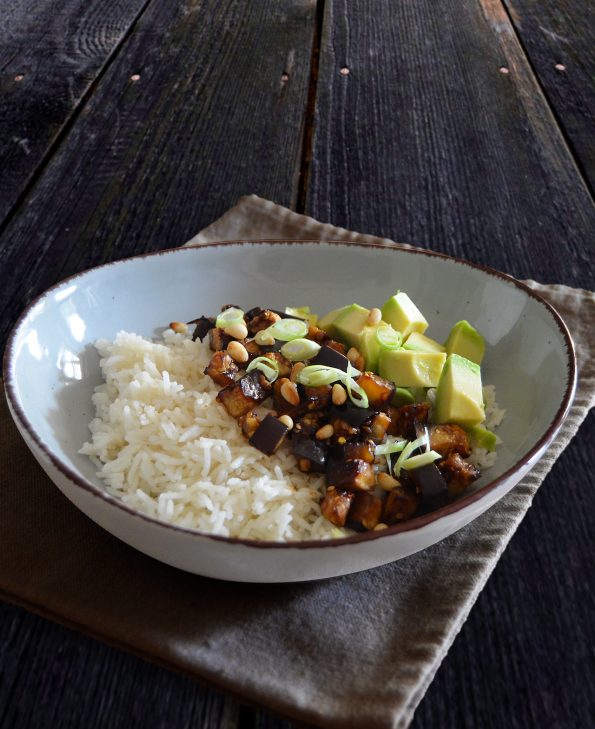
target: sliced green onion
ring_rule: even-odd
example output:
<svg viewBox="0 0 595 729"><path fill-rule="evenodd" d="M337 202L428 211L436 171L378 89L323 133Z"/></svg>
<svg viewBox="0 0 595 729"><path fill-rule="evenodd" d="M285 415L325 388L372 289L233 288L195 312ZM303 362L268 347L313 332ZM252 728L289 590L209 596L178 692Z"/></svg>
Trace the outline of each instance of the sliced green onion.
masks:
<svg viewBox="0 0 595 729"><path fill-rule="evenodd" d="M375 336L378 343L383 349L397 349L401 346L403 337L401 333L395 330L389 324L380 324L376 330Z"/></svg>
<svg viewBox="0 0 595 729"><path fill-rule="evenodd" d="M298 338L302 338L306 336L308 332L308 326L306 322L300 319L281 319L269 327L266 331L272 334L277 339L283 341L290 341Z"/></svg>
<svg viewBox="0 0 595 729"><path fill-rule="evenodd" d="M301 338L299 338L285 343L280 350L281 354L290 361L301 361L311 359L317 355L321 348L321 346L312 340Z"/></svg>
<svg viewBox="0 0 595 729"><path fill-rule="evenodd" d="M243 322L244 313L240 308L230 307L219 314L216 319L216 327L224 329L234 323Z"/></svg>
<svg viewBox="0 0 595 729"><path fill-rule="evenodd" d="M410 457L411 453L417 449L417 448L426 444L426 439L425 435L419 438L418 438L413 441L409 442L404 448L396 462L394 468L394 475L398 478L401 469L404 462Z"/></svg>
<svg viewBox="0 0 595 729"><path fill-rule="evenodd" d="M277 378L279 374L279 366L278 362L267 357L261 356L256 358L246 367L246 372L250 372L256 369L262 372L262 373L270 383L273 383Z"/></svg>
<svg viewBox="0 0 595 729"><path fill-rule="evenodd" d="M431 450L415 456L410 457L404 461L401 467L404 470L411 470L430 464L442 457L438 452Z"/></svg>
<svg viewBox="0 0 595 729"><path fill-rule="evenodd" d="M260 346L269 346L274 345L275 341L274 337L268 330L267 328L256 333L254 337L254 341Z"/></svg>
<svg viewBox="0 0 595 729"><path fill-rule="evenodd" d="M407 440L397 440L388 435L387 441L384 443L376 446L375 451L375 455L385 455L400 452L404 449L407 443Z"/></svg>
<svg viewBox="0 0 595 729"><path fill-rule="evenodd" d="M284 312L290 316L298 318L307 321L309 325L314 326L318 323L318 316L311 313L309 306L305 306L301 307L286 307Z"/></svg>
<svg viewBox="0 0 595 729"><path fill-rule="evenodd" d="M344 380L345 372L337 368L323 365L309 365L302 369L297 376L298 383L312 387L316 387Z"/></svg>
<svg viewBox="0 0 595 729"><path fill-rule="evenodd" d="M366 408L368 407L369 403L368 397L364 389L352 379L354 375L352 374L356 371L359 375L359 371L355 370L348 360L347 367L347 372L342 384L346 387L347 393L353 404L359 407ZM353 396L357 394L357 398Z"/></svg>

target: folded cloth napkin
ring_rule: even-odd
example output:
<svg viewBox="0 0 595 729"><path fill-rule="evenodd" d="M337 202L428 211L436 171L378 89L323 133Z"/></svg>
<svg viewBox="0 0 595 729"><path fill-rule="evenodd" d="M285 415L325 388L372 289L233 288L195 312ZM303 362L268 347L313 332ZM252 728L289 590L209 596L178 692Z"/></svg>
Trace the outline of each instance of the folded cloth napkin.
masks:
<svg viewBox="0 0 595 729"><path fill-rule="evenodd" d="M298 720L323 727L406 727L437 669L508 542L531 503L536 490L594 403L595 365L590 329L595 318L595 294L562 286L528 283L553 304L564 318L576 343L580 370L579 385L572 409L556 440L530 474L494 507L463 529L425 551L377 569L322 582L288 585L253 585L221 582L180 572L140 554L97 527L64 498L36 464L11 422L4 400L0 407L0 596L136 654ZM191 241L192 246L214 240L247 239L381 240L322 224L251 195Z"/></svg>

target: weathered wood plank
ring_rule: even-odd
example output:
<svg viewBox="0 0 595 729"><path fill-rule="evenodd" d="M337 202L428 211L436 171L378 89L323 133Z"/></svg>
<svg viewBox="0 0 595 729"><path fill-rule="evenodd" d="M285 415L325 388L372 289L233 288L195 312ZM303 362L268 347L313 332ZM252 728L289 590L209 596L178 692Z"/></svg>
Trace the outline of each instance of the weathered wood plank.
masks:
<svg viewBox="0 0 595 729"><path fill-rule="evenodd" d="M582 170L587 177L593 190L595 186L595 55L595 3L582 0L503 0L518 34Z"/></svg>
<svg viewBox="0 0 595 729"><path fill-rule="evenodd" d="M298 177L304 112L307 98L315 6L310 0L271 0L249 4L235 0L178 0L151 4L143 16L24 205L2 237L0 310L3 324L2 335L28 299L63 276L101 262L149 250L180 245L223 212L243 194L254 192L287 204L293 199Z"/></svg>
<svg viewBox="0 0 595 729"><path fill-rule="evenodd" d="M48 0L8 0L3 2L0 14L0 186L0 224L13 207L44 158L94 80L112 57L128 31L146 5L147 0L114 1L110 0L64 0L58 3Z"/></svg>
<svg viewBox="0 0 595 729"><path fill-rule="evenodd" d="M327 0L321 57L316 124L308 213L335 224L425 246L484 263L520 276L592 286L592 257L588 256L595 236L595 214L593 202L527 62L500 0L423 0L413 3L375 2L373 11L362 1Z"/></svg>

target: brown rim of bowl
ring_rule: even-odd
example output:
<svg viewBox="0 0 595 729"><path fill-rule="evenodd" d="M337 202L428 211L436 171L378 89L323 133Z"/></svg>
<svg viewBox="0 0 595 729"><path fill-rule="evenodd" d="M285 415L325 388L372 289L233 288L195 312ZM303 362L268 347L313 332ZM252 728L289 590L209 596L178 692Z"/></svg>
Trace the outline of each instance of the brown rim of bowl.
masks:
<svg viewBox="0 0 595 729"><path fill-rule="evenodd" d="M509 275L492 268L440 253L411 247L395 243L379 244L338 241L272 239L268 240L229 240L167 249L133 256L93 267L62 280L46 290L32 301L21 314L10 333L3 359L5 387L10 405L20 424L49 461L76 486L135 517L162 528L221 542L260 548L296 549L325 548L355 544L421 528L443 517L460 511L493 491L518 470L534 461L551 443L567 415L574 396L577 378L576 357L571 336L562 318L549 303L525 284ZM54 455L37 434L19 404L13 380L14 344L20 326L37 303L56 289L69 283L92 271L130 261L174 253L183 255L194 249L213 248L220 246L320 244L367 248L391 249L406 253L444 259L476 269L512 284L543 305L553 318L564 339L568 361L568 382L562 401L552 421L539 441L518 461L500 476L472 493L436 510L382 530L362 532L350 536L334 539L282 542L253 540L209 534L168 523L141 513L84 478Z"/></svg>

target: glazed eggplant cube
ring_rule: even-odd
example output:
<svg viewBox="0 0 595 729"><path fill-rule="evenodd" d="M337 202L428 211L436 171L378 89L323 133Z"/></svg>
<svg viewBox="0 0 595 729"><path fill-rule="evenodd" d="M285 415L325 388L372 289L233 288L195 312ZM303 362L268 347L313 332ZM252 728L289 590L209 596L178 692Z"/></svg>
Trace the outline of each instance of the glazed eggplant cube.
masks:
<svg viewBox="0 0 595 729"><path fill-rule="evenodd" d="M348 442L342 445L334 445L330 453L330 458L334 461L346 461L359 459L372 464L374 460L375 445L373 441L369 440L363 441L354 441Z"/></svg>
<svg viewBox="0 0 595 729"><path fill-rule="evenodd" d="M259 426L261 422L257 415L252 410L239 418L239 424L244 434L249 440Z"/></svg>
<svg viewBox="0 0 595 729"><path fill-rule="evenodd" d="M272 455L278 448L289 431L289 427L270 414L265 417L249 440L251 445L267 455Z"/></svg>
<svg viewBox="0 0 595 729"><path fill-rule="evenodd" d="M282 392L283 387L286 382L289 382L288 378L285 377L276 379L273 385L273 407L279 415L288 414L294 420L307 411L307 404L302 396L297 404L294 404L286 400Z"/></svg>
<svg viewBox="0 0 595 729"><path fill-rule="evenodd" d="M238 367L230 355L223 351L216 351L204 371L216 384L225 387L234 383L234 376L238 371Z"/></svg>
<svg viewBox="0 0 595 729"><path fill-rule="evenodd" d="M262 310L255 315L248 319L246 314L247 322L248 331L253 335L267 328L281 319L280 315L270 310L266 309Z"/></svg>
<svg viewBox="0 0 595 729"><path fill-rule="evenodd" d="M308 412L294 421L294 428L291 435L296 438L298 434L309 436L313 436L322 425L322 421L324 414L318 411L311 412Z"/></svg>
<svg viewBox="0 0 595 729"><path fill-rule="evenodd" d="M333 367L341 370L347 372L349 361L346 356L335 349L325 344L321 348L316 357L312 360L310 364L315 365L323 365L329 367Z"/></svg>
<svg viewBox="0 0 595 729"><path fill-rule="evenodd" d="M353 492L342 490L331 485L327 490L325 495L321 503L321 512L326 519L335 525L341 527L345 525L350 507L355 495Z"/></svg>
<svg viewBox="0 0 595 729"><path fill-rule="evenodd" d="M383 412L377 412L372 418L370 422L366 424L363 428L375 441L379 443L383 441L391 422L390 416Z"/></svg>
<svg viewBox="0 0 595 729"><path fill-rule="evenodd" d="M301 460L307 460L309 464L306 472L315 472L324 473L326 469L327 453L326 449L322 443L306 436L301 435L292 437L291 444L292 453L298 461L298 466Z"/></svg>
<svg viewBox="0 0 595 729"><path fill-rule="evenodd" d="M445 460L439 463L439 469L447 483L448 491L449 495L456 496L463 492L470 484L480 476L480 470L472 464L465 462L458 453L453 453Z"/></svg>
<svg viewBox="0 0 595 729"><path fill-rule="evenodd" d="M309 411L327 408L331 400L332 387L329 384L317 387L304 387L304 394L307 404L307 408Z"/></svg>
<svg viewBox="0 0 595 729"><path fill-rule="evenodd" d="M389 492L383 508L382 517L382 522L390 525L399 522L404 521L413 517L420 506L421 498L417 495L414 486L405 486L401 485L396 487Z"/></svg>
<svg viewBox="0 0 595 729"><path fill-rule="evenodd" d="M354 491L368 491L374 488L375 482L375 477L373 465L361 459L356 459L348 461L340 462L333 461L328 464L327 469L327 482L339 488Z"/></svg>
<svg viewBox="0 0 595 729"><path fill-rule="evenodd" d="M377 409L383 408L389 405L395 392L396 387L391 381L387 380L372 372L365 372L355 380L367 394L370 407Z"/></svg>
<svg viewBox="0 0 595 729"><path fill-rule="evenodd" d="M445 458L449 456L453 453L458 453L464 458L468 457L471 451L467 434L461 427L455 424L447 424L434 425L429 428L430 442L431 449L439 453Z"/></svg>
<svg viewBox="0 0 595 729"><path fill-rule="evenodd" d="M263 356L265 356L277 363L278 367L278 378L284 378L289 377L292 367L292 363L284 357L279 352L271 351L269 352L263 352Z"/></svg>
<svg viewBox="0 0 595 729"><path fill-rule="evenodd" d="M416 427L425 426L427 422L430 407L429 403L425 402L403 406L399 408L389 407L389 414L391 418L391 423L388 429L388 433L393 436L404 437L408 439L415 439L416 435Z"/></svg>
<svg viewBox="0 0 595 729"><path fill-rule="evenodd" d="M202 316L197 319L187 323L196 325L192 336L193 342L198 338L202 342L211 329L215 328L215 317L210 317Z"/></svg>
<svg viewBox="0 0 595 729"><path fill-rule="evenodd" d="M346 421L335 417L331 419L330 423L333 427L334 437L338 443L343 443L349 439L359 434L359 429L351 425Z"/></svg>
<svg viewBox="0 0 595 729"><path fill-rule="evenodd" d="M331 413L333 417L339 418L344 421L357 428L374 416L375 412L372 408L363 408L356 405L348 399L342 406L333 406L331 409Z"/></svg>
<svg viewBox="0 0 595 729"><path fill-rule="evenodd" d="M355 495L348 513L347 520L347 525L357 531L371 530L379 523L383 507L383 503L381 498L375 494L370 492L358 492Z"/></svg>
<svg viewBox="0 0 595 729"><path fill-rule="evenodd" d="M245 375L232 385L229 385L220 391L217 396L217 400L222 403L230 415L236 419L247 413L257 405L264 401L271 393L271 386L264 376L259 371L254 371Z"/></svg>
<svg viewBox="0 0 595 729"><path fill-rule="evenodd" d="M226 349L232 338L223 331L223 329L217 327L213 327L209 332L209 345L211 350L216 351L221 351Z"/></svg>
<svg viewBox="0 0 595 729"><path fill-rule="evenodd" d="M421 495L422 500L433 509L438 508L446 503L448 499L447 483L439 469L434 463L430 463L412 470L408 471L408 477L415 488L417 493Z"/></svg>

